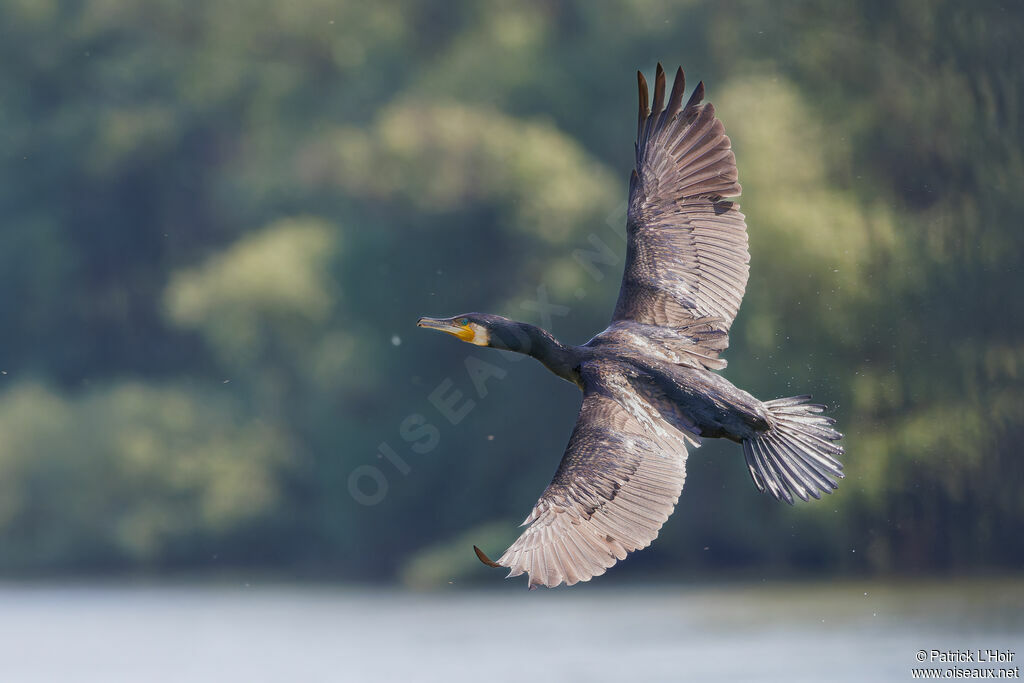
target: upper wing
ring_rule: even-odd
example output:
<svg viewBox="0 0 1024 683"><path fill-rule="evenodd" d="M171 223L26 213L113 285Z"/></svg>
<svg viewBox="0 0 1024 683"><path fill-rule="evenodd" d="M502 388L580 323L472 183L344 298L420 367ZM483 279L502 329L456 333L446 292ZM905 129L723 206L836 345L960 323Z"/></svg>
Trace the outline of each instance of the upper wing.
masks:
<svg viewBox="0 0 1024 683"><path fill-rule="evenodd" d="M529 587L570 585L596 577L630 552L650 545L673 510L685 481L686 442L683 434L665 422L649 401L627 387L624 379L610 368L604 372L586 372L584 378L584 398L575 427L556 474L524 523L530 525L495 564L477 550L484 562L510 568L509 577L529 573Z"/></svg>
<svg viewBox="0 0 1024 683"><path fill-rule="evenodd" d="M658 64L652 110L648 108L647 82L638 72L640 106L635 169L631 177L627 225L628 241L626 266L613 320L626 320L665 327L677 327L694 319L718 317L727 332L739 308L747 282L749 257L745 221L736 204L721 198L739 195L741 190L730 141L711 104L702 104L704 85L700 82L685 106L681 105L685 83L682 69L678 69L667 107L663 109L666 79Z"/></svg>

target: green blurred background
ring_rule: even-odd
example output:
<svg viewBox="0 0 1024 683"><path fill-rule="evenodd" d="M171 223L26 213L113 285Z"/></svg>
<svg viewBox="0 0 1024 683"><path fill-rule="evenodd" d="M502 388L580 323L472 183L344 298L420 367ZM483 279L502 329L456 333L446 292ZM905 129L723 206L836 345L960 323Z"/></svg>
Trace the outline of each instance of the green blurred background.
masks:
<svg viewBox="0 0 1024 683"><path fill-rule="evenodd" d="M867 0L772 3L645 0L478 3L469 1L289 2L78 0L7 0L0 4L0 570L4 577L247 573L426 586L498 579L472 557L472 542L496 553L510 540L557 465L579 404L578 391L540 368L415 329L416 317L484 310L551 326L561 340L580 344L607 324L619 285L626 187L635 136L635 70L682 64L692 85L703 79L736 148L752 255L751 283L732 335L727 377L764 399L809 391L832 406L845 436L847 477L831 498L790 508L755 492L736 445L710 443L690 455L688 486L659 540L600 581L741 576L980 574L1016 572L1023 566L1024 313L1021 302L1024 210L1024 12L1018 4ZM437 387L467 412L454 426L429 398ZM466 369L467 356L493 365L484 397ZM589 269L578 254L614 252ZM545 322L537 298L561 307Z"/></svg>

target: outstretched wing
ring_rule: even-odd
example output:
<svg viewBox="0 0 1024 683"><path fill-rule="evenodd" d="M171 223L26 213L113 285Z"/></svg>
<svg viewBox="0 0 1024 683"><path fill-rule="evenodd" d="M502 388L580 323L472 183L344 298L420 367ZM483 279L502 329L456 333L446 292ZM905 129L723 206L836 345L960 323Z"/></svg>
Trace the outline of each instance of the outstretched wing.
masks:
<svg viewBox="0 0 1024 683"><path fill-rule="evenodd" d="M710 102L703 105L704 85L700 82L684 107L681 103L686 83L682 69L678 69L667 107L663 108L666 84L665 73L658 64L652 109L648 107L647 82L638 72L640 108L636 150L636 167L631 177L627 225L628 241L626 267L613 319L673 328L700 318L718 318L727 332L741 304L747 280L749 259L745 220L737 205L722 198L740 195L741 190L731 143Z"/></svg>
<svg viewBox="0 0 1024 683"><path fill-rule="evenodd" d="M523 524L529 527L495 563L476 549L484 563L510 568L509 577L529 573L529 587L571 585L602 574L617 561L652 542L673 510L685 481L686 436L665 422L649 402L626 386L626 380L609 366L597 371L593 368L584 372L584 398L575 427L556 474Z"/></svg>

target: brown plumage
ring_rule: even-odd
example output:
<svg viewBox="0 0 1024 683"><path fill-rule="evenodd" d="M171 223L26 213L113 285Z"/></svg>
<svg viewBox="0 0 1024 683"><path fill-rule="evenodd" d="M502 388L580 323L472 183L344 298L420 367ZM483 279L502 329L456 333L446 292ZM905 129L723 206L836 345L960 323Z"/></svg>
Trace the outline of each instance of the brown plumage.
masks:
<svg viewBox="0 0 1024 683"><path fill-rule="evenodd" d="M672 512L683 487L688 446L696 447L702 438L726 438L740 443L756 488L788 503L830 493L842 476L840 435L807 395L762 402L711 371L724 369L729 329L739 309L747 281L749 256L744 216L729 198L740 194L736 164L729 139L700 83L684 106L684 72L679 68L665 106L666 76L659 63L650 106L646 80L638 72L639 102L635 168L630 179L627 225L627 258L619 297L609 327L582 346L565 346L541 328L492 315L473 313L446 319L421 318L419 325L448 332L469 343L531 354L557 375L578 385L584 393L579 415L557 473L525 521L526 530L496 562L475 547L481 562L510 569L509 577L528 573L530 587L575 584L601 574L629 553L649 545Z"/></svg>

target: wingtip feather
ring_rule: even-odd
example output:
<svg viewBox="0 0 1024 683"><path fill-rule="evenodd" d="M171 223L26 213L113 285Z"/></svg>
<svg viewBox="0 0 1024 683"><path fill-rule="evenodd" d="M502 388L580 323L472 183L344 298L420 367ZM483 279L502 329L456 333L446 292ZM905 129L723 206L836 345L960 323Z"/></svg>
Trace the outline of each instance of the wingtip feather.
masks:
<svg viewBox="0 0 1024 683"><path fill-rule="evenodd" d="M639 104L638 121L637 140L639 144L642 135L644 123L649 114L649 96L647 82L641 71L638 70L637 73Z"/></svg>
<svg viewBox="0 0 1024 683"><path fill-rule="evenodd" d="M654 100L652 105L651 114L656 115L662 111L664 103L664 98L666 87L666 75L660 62L656 66L656 71L654 95Z"/></svg>
<svg viewBox="0 0 1024 683"><path fill-rule="evenodd" d="M685 75L683 69L679 66L675 76L669 102L664 115L666 117L671 117L676 115L680 111L682 99L685 91Z"/></svg>
<svg viewBox="0 0 1024 683"><path fill-rule="evenodd" d="M699 81L691 96L687 102L685 108L688 109L699 104L703 101L705 94L705 86L703 81Z"/></svg>
<svg viewBox="0 0 1024 683"><path fill-rule="evenodd" d="M474 545L473 548L476 555L479 560L484 564L490 567L494 568L498 568L504 566L490 559L478 546Z"/></svg>

